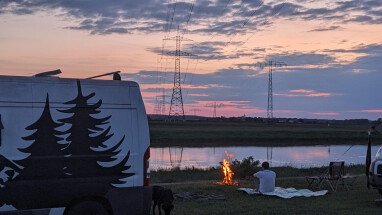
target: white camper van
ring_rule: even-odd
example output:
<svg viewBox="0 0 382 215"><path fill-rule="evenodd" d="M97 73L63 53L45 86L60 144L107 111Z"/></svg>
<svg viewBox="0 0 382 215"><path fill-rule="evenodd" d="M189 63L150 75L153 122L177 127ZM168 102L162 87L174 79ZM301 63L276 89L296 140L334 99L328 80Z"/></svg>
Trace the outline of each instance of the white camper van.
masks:
<svg viewBox="0 0 382 215"><path fill-rule="evenodd" d="M50 208L62 208L63 214L150 214L151 190L148 185L149 181L149 132L147 118L138 84L130 81L110 80L81 80L51 77L26 77L0 76L0 213L7 211L15 212L45 209L49 215Z"/></svg>
<svg viewBox="0 0 382 215"><path fill-rule="evenodd" d="M369 177L368 179L371 185L377 189L378 189L380 194L382 195L382 146L378 151L375 157L375 160L371 163L369 172Z"/></svg>

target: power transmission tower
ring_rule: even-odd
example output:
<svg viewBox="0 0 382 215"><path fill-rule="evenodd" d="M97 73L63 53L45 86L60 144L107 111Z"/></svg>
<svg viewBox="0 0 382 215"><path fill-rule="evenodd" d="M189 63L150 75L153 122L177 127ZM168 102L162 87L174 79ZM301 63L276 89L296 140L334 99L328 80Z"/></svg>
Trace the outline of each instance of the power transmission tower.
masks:
<svg viewBox="0 0 382 215"><path fill-rule="evenodd" d="M189 110L192 111L195 117L196 116L198 115L196 113L201 111L201 110L197 108L194 108Z"/></svg>
<svg viewBox="0 0 382 215"><path fill-rule="evenodd" d="M176 42L176 48L175 52L170 52L167 54L173 54L175 57L175 64L173 92L172 94L170 108L168 117L169 121L179 121L177 120L185 121L184 109L182 93L181 84L181 68L180 66L181 56L193 56L192 54L185 52L181 51L181 42L184 41L193 41L188 39L187 39L179 35L179 29L177 35L177 36L170 38L166 38L163 40L175 40Z"/></svg>
<svg viewBox="0 0 382 215"><path fill-rule="evenodd" d="M154 110L154 114L157 115L161 114L160 98L159 96L156 96L156 100Z"/></svg>
<svg viewBox="0 0 382 215"><path fill-rule="evenodd" d="M222 103L217 104L217 102L215 102L212 104L205 105L205 107L212 107L213 109L213 118L217 118L217 109L220 108L224 107L224 104Z"/></svg>
<svg viewBox="0 0 382 215"><path fill-rule="evenodd" d="M165 92L165 88L162 88L161 103L161 115L164 115L165 113L165 102L166 104L165 97L166 99Z"/></svg>
<svg viewBox="0 0 382 215"><path fill-rule="evenodd" d="M161 93L163 94L156 96L156 103L154 109L154 114L159 115L164 115L165 113L165 103L166 105L165 99L166 95L165 97L165 90L166 89L162 88L162 92Z"/></svg>
<svg viewBox="0 0 382 215"><path fill-rule="evenodd" d="M218 117L216 115L216 102L214 102L214 107L213 105L214 109L213 114L213 118L214 118Z"/></svg>
<svg viewBox="0 0 382 215"><path fill-rule="evenodd" d="M155 97L155 101L154 114L158 115L162 115L164 114L164 110L165 106L164 107L165 101L165 91L164 87L158 87L157 90L157 96ZM157 84L157 85L162 86L164 78L160 76L160 74L158 71Z"/></svg>
<svg viewBox="0 0 382 215"><path fill-rule="evenodd" d="M269 119L273 119L273 68L278 67L286 66L287 64L283 62L269 61L265 63L258 63L257 65L262 68L267 67L268 67L268 94L267 113L267 118Z"/></svg>

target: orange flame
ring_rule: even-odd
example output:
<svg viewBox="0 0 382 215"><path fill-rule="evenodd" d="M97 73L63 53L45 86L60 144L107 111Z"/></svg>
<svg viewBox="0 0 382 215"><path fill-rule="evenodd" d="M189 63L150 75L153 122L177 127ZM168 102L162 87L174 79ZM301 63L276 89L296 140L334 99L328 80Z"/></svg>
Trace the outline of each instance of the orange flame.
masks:
<svg viewBox="0 0 382 215"><path fill-rule="evenodd" d="M234 173L231 169L230 167L230 163L227 159L223 159L222 166L222 171L224 176L223 181L218 184L227 185L237 185L237 182L233 180Z"/></svg>
<svg viewBox="0 0 382 215"><path fill-rule="evenodd" d="M228 159L230 159L234 158L235 155L232 153L228 153L230 152L225 151L225 153Z"/></svg>

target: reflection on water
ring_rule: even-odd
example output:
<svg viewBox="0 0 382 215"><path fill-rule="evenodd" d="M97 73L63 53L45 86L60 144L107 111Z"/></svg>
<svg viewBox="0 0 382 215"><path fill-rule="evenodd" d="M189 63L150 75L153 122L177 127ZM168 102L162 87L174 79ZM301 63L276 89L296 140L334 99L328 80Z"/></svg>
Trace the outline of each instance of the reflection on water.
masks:
<svg viewBox="0 0 382 215"><path fill-rule="evenodd" d="M285 147L215 147L193 148L174 147L158 148L151 148L151 152L150 165L152 169L179 167L181 168L190 167L201 168L216 167L220 165L219 163L226 157L225 151L235 154L235 159L240 160L247 157L252 156L256 159L262 161L268 160L272 166L284 166L286 165L300 168L304 168L322 166L327 166L330 161L343 160L347 165L352 164L364 164L367 145L356 145L351 147L350 145L333 145L331 146L307 146ZM372 155L374 156L380 146L372 146Z"/></svg>
<svg viewBox="0 0 382 215"><path fill-rule="evenodd" d="M169 148L170 163L172 167L180 167L181 165L183 153L183 147L169 147L168 150Z"/></svg>
<svg viewBox="0 0 382 215"><path fill-rule="evenodd" d="M268 161L272 161L273 153L273 147L266 147L267 149L267 159L266 160Z"/></svg>

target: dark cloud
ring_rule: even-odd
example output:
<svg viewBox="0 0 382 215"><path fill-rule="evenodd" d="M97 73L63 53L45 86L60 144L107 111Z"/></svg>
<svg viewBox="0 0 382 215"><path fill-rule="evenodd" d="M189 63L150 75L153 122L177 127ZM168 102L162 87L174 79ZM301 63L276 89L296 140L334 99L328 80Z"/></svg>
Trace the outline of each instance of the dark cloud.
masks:
<svg viewBox="0 0 382 215"><path fill-rule="evenodd" d="M190 32L207 34L214 33L229 35L245 32L247 28L253 28L270 24L265 23L263 19L276 14L273 13L280 9L280 5L264 5L262 0L243 1L239 3L232 1L227 5L228 1L212 1L204 0L196 1L194 6L189 2L178 1L175 3L157 0L142 0L138 1L130 0L115 0L111 1L99 0L86 1L80 0L63 1L59 0L0 0L0 13L29 14L39 11L43 11L58 10L68 16L78 19L78 24L74 26L68 26L69 29L90 31L93 34L128 33L135 31L145 32L168 31L176 29L178 26L182 31L186 30L188 24L202 26L198 28L190 30ZM227 19L219 19L224 16Z"/></svg>
<svg viewBox="0 0 382 215"><path fill-rule="evenodd" d="M273 20L279 17L290 19L315 20L331 20L344 23L353 22L375 24L382 24L381 0L371 0L367 1L357 0L334 2L331 7L307 7L304 1L297 3L255 0L248 1L200 0L195 1L195 5L192 6L191 2L179 1L175 2L156 0L115 0L111 1L101 0L86 1L82 0L72 0L68 1L56 0L0 0L0 13L31 14L40 11L58 11L67 16L76 18L78 22L75 26L68 26L69 29L88 31L93 34L101 34L143 32L154 32L175 30L178 26L183 31L187 30L192 33L233 35L259 31L262 27L271 25ZM333 26L320 29L335 30Z"/></svg>
<svg viewBox="0 0 382 215"><path fill-rule="evenodd" d="M381 24L382 22L382 16L381 14L381 18L375 18L371 16L365 15L360 15L358 16L357 16L353 18L351 18L345 21L346 22L356 22L360 23L377 24Z"/></svg>
<svg viewBox="0 0 382 215"><path fill-rule="evenodd" d="M266 49L259 48L252 50L238 50L234 53L228 54L224 52L223 48L229 45L240 45L242 42L232 42L213 41L209 42L205 42L185 44L181 53L181 56L190 56L190 58L202 60L216 60L233 59L237 59L244 56L252 56L254 51L259 52L264 52ZM152 48L148 48L147 50L154 53L159 54L169 55L173 56L175 54L174 50L171 50L167 47L163 49L159 47L154 47Z"/></svg>
<svg viewBox="0 0 382 215"><path fill-rule="evenodd" d="M316 66L334 64L336 59L329 54L325 54L310 52L282 52L280 53L267 55L267 59L271 59L276 62L284 63L288 66ZM247 68L254 68L259 67L259 63L263 63L261 62L257 63L242 63L236 64L234 65L240 69ZM260 58L261 60L265 60L261 57Z"/></svg>
<svg viewBox="0 0 382 215"><path fill-rule="evenodd" d="M86 1L80 0L63 1L59 0L25 0L13 1L8 0L0 2L3 7L2 11L11 12L17 14L21 14L20 10L29 14L34 12L41 11L57 10L58 9L68 16L76 18L80 22L75 26L70 26L67 28L78 30L85 30L95 34L126 33L130 33L133 31L152 31L163 30L169 14L169 9L173 6L164 2L156 0L143 0L137 1L115 0L111 1L99 0ZM191 4L183 2L177 4L177 9L180 13ZM159 23L162 28L157 28ZM175 17L174 20L180 20Z"/></svg>
<svg viewBox="0 0 382 215"><path fill-rule="evenodd" d="M311 32L319 32L330 31L342 29L342 27L338 26L331 26L327 27L318 28L308 31Z"/></svg>
<svg viewBox="0 0 382 215"><path fill-rule="evenodd" d="M269 55L268 57L269 59L273 59L276 61L281 61L286 63L287 65L292 66L299 66L320 65L325 65L330 64L335 62L335 58L327 54L310 53L298 52L283 52L285 53L273 54Z"/></svg>
<svg viewBox="0 0 382 215"><path fill-rule="evenodd" d="M371 55L380 54L382 53L382 44L372 44L364 45L366 44L361 44L349 49L328 49L322 50L323 52L332 53L359 53Z"/></svg>
<svg viewBox="0 0 382 215"><path fill-rule="evenodd" d="M291 13L287 13L284 17L291 19L316 20L325 20L336 21L339 23L344 23L355 22L373 24L380 24L382 19L382 14L380 13L382 5L381 0L372 0L368 1L358 0L351 0L347 1L343 1L333 2L333 6L318 7L312 8L306 7L302 5L296 5L295 9Z"/></svg>

